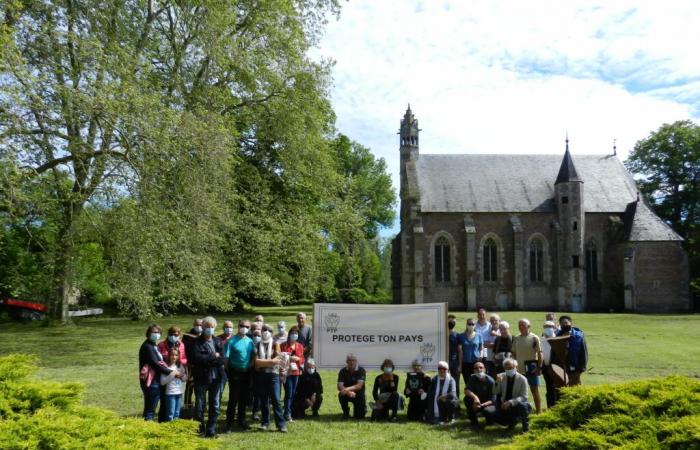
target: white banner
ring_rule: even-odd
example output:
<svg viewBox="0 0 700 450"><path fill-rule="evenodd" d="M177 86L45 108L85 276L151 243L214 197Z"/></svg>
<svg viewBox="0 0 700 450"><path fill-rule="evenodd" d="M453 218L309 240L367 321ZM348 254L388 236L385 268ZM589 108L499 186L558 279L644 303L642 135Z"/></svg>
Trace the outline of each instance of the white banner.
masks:
<svg viewBox="0 0 700 450"><path fill-rule="evenodd" d="M420 360L426 370L435 370L440 360L447 360L448 350L447 303L433 303L402 305L371 305L315 303L313 317L313 354L317 367L327 369L338 369L344 367L347 354L352 353L358 357L359 364L368 369L378 369L385 358L391 359L396 368L409 369L414 358Z"/></svg>

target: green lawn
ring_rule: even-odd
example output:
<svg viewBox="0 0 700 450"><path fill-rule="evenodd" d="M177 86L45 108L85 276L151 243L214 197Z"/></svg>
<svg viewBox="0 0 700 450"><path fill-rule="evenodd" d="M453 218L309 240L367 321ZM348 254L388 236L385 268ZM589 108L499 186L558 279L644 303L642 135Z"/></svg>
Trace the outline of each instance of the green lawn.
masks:
<svg viewBox="0 0 700 450"><path fill-rule="evenodd" d="M58 381L80 381L86 385L85 403L108 408L126 416L140 415L142 399L138 383L137 355L147 323L122 319L99 318L80 320L74 327L46 328L38 324L0 323L0 355L15 352L38 354L43 368L38 375L42 378ZM681 374L700 377L700 350L696 335L700 325L700 315L574 314L574 323L586 332L590 354L589 371L583 378L584 384L596 384L672 374ZM476 433L467 428L463 418L453 427L441 428L401 421L394 423L347 422L339 420L340 408L334 393L335 372L321 371L327 392L319 421L298 421L290 425L290 434L257 431L257 426L250 432L224 435L216 442L223 448L244 446L250 448L297 446L308 448L481 448L510 442L511 435L496 427ZM309 306L289 308L260 308L257 312L264 314L267 323L283 319L290 323L299 309L311 313ZM517 329L517 320L522 317L530 318L535 332L539 333L544 312L504 312L501 317L509 321L512 329ZM177 316L157 319L164 328L175 324L187 329L195 316ZM467 313L457 313L459 330L463 328ZM237 315L219 315L220 326L224 319L238 319ZM378 372L367 374L371 381Z"/></svg>

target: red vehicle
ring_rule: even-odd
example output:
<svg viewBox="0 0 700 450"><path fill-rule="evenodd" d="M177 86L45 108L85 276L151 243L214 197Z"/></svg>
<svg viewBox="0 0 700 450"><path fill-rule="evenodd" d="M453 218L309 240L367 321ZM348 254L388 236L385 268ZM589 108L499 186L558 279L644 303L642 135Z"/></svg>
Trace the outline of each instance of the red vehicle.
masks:
<svg viewBox="0 0 700 450"><path fill-rule="evenodd" d="M44 320L48 308L44 305L39 303L14 299L10 298L6 298L4 299L0 299L0 309L7 311L8 315L14 319Z"/></svg>

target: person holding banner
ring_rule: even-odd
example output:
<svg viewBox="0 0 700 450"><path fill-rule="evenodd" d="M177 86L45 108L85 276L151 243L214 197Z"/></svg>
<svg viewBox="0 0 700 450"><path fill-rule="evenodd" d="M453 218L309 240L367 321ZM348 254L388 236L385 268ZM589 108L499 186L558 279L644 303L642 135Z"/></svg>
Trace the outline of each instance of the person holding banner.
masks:
<svg viewBox="0 0 700 450"><path fill-rule="evenodd" d="M337 383L337 388L339 392L338 398L343 412L343 419L349 419L349 404L353 403L353 417L356 419L364 419L366 412L365 390L366 370L359 365L357 357L352 354L348 354L346 358L346 366L339 371Z"/></svg>
<svg viewBox="0 0 700 450"><path fill-rule="evenodd" d="M407 419L413 421L421 421L425 420L428 393L430 389L431 379L423 373L421 362L416 358L412 363L412 371L407 373L406 385L403 393L408 397L409 401L407 411Z"/></svg>
<svg viewBox="0 0 700 450"><path fill-rule="evenodd" d="M438 374L432 379L430 391L431 395L431 401L428 409L431 414L433 423L441 425L452 425L455 421L454 416L459 400L456 390L455 379L450 375L448 362L443 361L438 362Z"/></svg>
<svg viewBox="0 0 700 450"><path fill-rule="evenodd" d="M397 411L399 407L399 396L398 392L399 380L399 376L394 373L395 367L393 363L390 359L385 359L380 368L382 373L375 378L372 395L375 403L370 405L372 408L372 420L378 420L388 418L389 411L391 411L391 420L397 420Z"/></svg>

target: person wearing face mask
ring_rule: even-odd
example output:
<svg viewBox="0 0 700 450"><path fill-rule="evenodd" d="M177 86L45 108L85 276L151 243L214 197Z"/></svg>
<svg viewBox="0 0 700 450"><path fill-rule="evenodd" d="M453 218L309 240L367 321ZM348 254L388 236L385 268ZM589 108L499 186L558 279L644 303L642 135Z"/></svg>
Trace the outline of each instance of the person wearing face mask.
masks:
<svg viewBox="0 0 700 450"><path fill-rule="evenodd" d="M284 411L286 422L293 422L291 415L292 403L295 395L302 368L304 365L304 346L299 341L299 328L295 325L290 328L286 341L280 345L281 352L289 355L289 366L284 384L285 395L284 398Z"/></svg>
<svg viewBox="0 0 700 450"><path fill-rule="evenodd" d="M462 349L462 364L461 373L464 378L465 386L468 382L470 377L473 372L473 366L476 362L480 361L483 349L482 335L476 331L474 318L469 318L467 321L467 328L464 334L460 335L460 342Z"/></svg>
<svg viewBox="0 0 700 450"><path fill-rule="evenodd" d="M464 401L470 422L473 427L478 427L478 415L483 415L486 419L486 425L491 424L496 413L495 402L495 382L492 377L486 374L485 364L478 362L474 364L474 373L470 376L469 381L465 389L465 396Z"/></svg>
<svg viewBox="0 0 700 450"><path fill-rule="evenodd" d="M504 359L503 366L506 372L498 374L496 384L496 413L493 421L505 426L512 430L517 422L521 420L523 432L527 432L529 428L529 415L531 407L528 401L528 380L521 374L517 370L518 362L511 358Z"/></svg>
<svg viewBox="0 0 700 450"><path fill-rule="evenodd" d="M304 371L299 380L299 382L292 406L292 417L295 419L304 419L306 409L311 408L312 412L312 417L317 418L319 415L319 410L323 400L323 388L321 376L316 370L314 358L310 358L305 361L305 366Z"/></svg>
<svg viewBox="0 0 700 450"><path fill-rule="evenodd" d="M588 355L587 345L584 333L580 329L573 326L573 322L571 316L564 315L559 318L560 329L555 336L560 337L568 337L568 344L566 348L564 360L566 361L567 386L581 385L581 374L587 369Z"/></svg>
<svg viewBox="0 0 700 450"><path fill-rule="evenodd" d="M504 320L499 323L499 336L495 339L493 348L494 356L494 363L496 372L499 373L503 371L503 360L512 356L512 347L513 337L510 333L510 324Z"/></svg>
<svg viewBox="0 0 700 450"><path fill-rule="evenodd" d="M226 342L234 335L233 322L230 320L226 320L224 323L223 333L217 337L221 340L222 346L225 350L226 347ZM228 384L228 371L226 371L225 374L221 381L220 398L220 403L222 401L226 385Z"/></svg>
<svg viewBox="0 0 700 450"><path fill-rule="evenodd" d="M457 392L459 392L459 381L462 368L463 351L462 348L462 340L459 333L455 331L456 323L456 316L451 313L448 317L449 343L449 357L448 355L449 370L451 375L455 381Z"/></svg>
<svg viewBox="0 0 700 450"><path fill-rule="evenodd" d="M393 363L390 359L385 359L380 368L382 373L375 378L372 394L374 402L369 404L372 411L372 420L380 420L389 418L389 413L391 410L391 420L396 420L399 406L399 396L398 392L399 380L399 376L394 373L395 367Z"/></svg>
<svg viewBox="0 0 700 450"><path fill-rule="evenodd" d="M359 365L357 357L353 353L346 355L346 366L339 371L337 382L338 396L343 414L343 419L349 419L349 403L354 404L353 415L354 419L364 419L366 412L365 389L366 373L365 369Z"/></svg>
<svg viewBox="0 0 700 450"><path fill-rule="evenodd" d="M281 345L287 341L288 335L286 329L286 325L285 321L280 320L277 324L277 333L273 336L273 340L275 344Z"/></svg>
<svg viewBox="0 0 700 450"><path fill-rule="evenodd" d="M553 344L558 344L557 341L561 339L556 337L556 332L555 323L551 321L545 321L543 325L543 331L541 341L543 360L543 366L542 373L546 386L546 403L548 408L552 408L558 401L560 396L559 388L566 383L562 383L564 377L561 376L563 369L552 358L554 350Z"/></svg>
<svg viewBox="0 0 700 450"><path fill-rule="evenodd" d="M245 415L251 384L251 375L253 362L254 344L253 340L247 336L251 323L245 319L238 322L238 333L229 338L224 347L224 355L226 363L229 387L229 394L226 415L226 432L231 432L235 422L240 430L250 429L245 420ZM238 415L235 421L236 411Z"/></svg>
<svg viewBox="0 0 700 450"><path fill-rule="evenodd" d="M455 421L454 417L459 400L456 389L455 379L450 375L448 362L443 361L438 362L438 374L432 379L430 389L430 395L428 405L428 413L431 417L433 424L442 425L452 425Z"/></svg>
<svg viewBox="0 0 700 450"><path fill-rule="evenodd" d="M146 338L140 347L139 354L140 385L144 398L143 416L145 420L154 420L156 416L156 409L161 397L160 375L169 375L172 371L166 364L162 355L158 349L157 344L161 337L161 328L156 324L151 324L147 329L145 334Z"/></svg>
<svg viewBox="0 0 700 450"><path fill-rule="evenodd" d="M194 391L194 385L192 372L193 370L193 352L194 344L197 339L203 333L202 319L194 319L192 327L188 333L185 333L181 340L185 348L185 354L188 361L188 375L183 402L183 407L189 410L192 406L192 398Z"/></svg>
<svg viewBox="0 0 700 450"><path fill-rule="evenodd" d="M275 421L279 431L285 433L288 431L284 417L280 400L280 346L273 343L272 335L272 328L266 324L262 326L261 340L257 345L255 350L254 363L257 372L261 414L261 428L268 431L270 419L270 404L272 405Z"/></svg>
<svg viewBox="0 0 700 450"><path fill-rule="evenodd" d="M486 373L492 378L495 378L496 374L496 366L494 360L494 347L496 338L500 336L500 316L497 314L492 314L489 319L490 326L490 330L486 338L484 338L485 356L483 361L486 369Z"/></svg>
<svg viewBox="0 0 700 450"><path fill-rule="evenodd" d="M179 353L178 363L186 375L187 363L187 358L184 345L180 339L181 333L180 327L172 326L168 330L168 334L167 338L162 340L158 345L158 349L163 357L164 361L169 361L169 355L174 350ZM161 406L159 410L158 419L159 422L167 421L168 413L166 406L161 401ZM161 398L165 398L165 386L161 383ZM183 379L185 380L189 377L185 375Z"/></svg>
<svg viewBox="0 0 700 450"><path fill-rule="evenodd" d="M421 361L416 358L412 363L412 371L408 372L404 391L404 395L408 397L409 401L407 411L407 419L413 421L423 421L426 417L426 410L428 403L427 399L430 388L431 379L423 371Z"/></svg>
<svg viewBox="0 0 700 450"><path fill-rule="evenodd" d="M193 370L195 397L195 419L200 422L200 431L207 437L216 437L216 423L219 414L221 381L225 374L225 361L223 347L219 338L214 335L217 323L213 317L206 317L202 320L203 332L194 343L193 354L193 360L194 366ZM207 407L207 396L209 404L206 426L204 422L204 412Z"/></svg>

